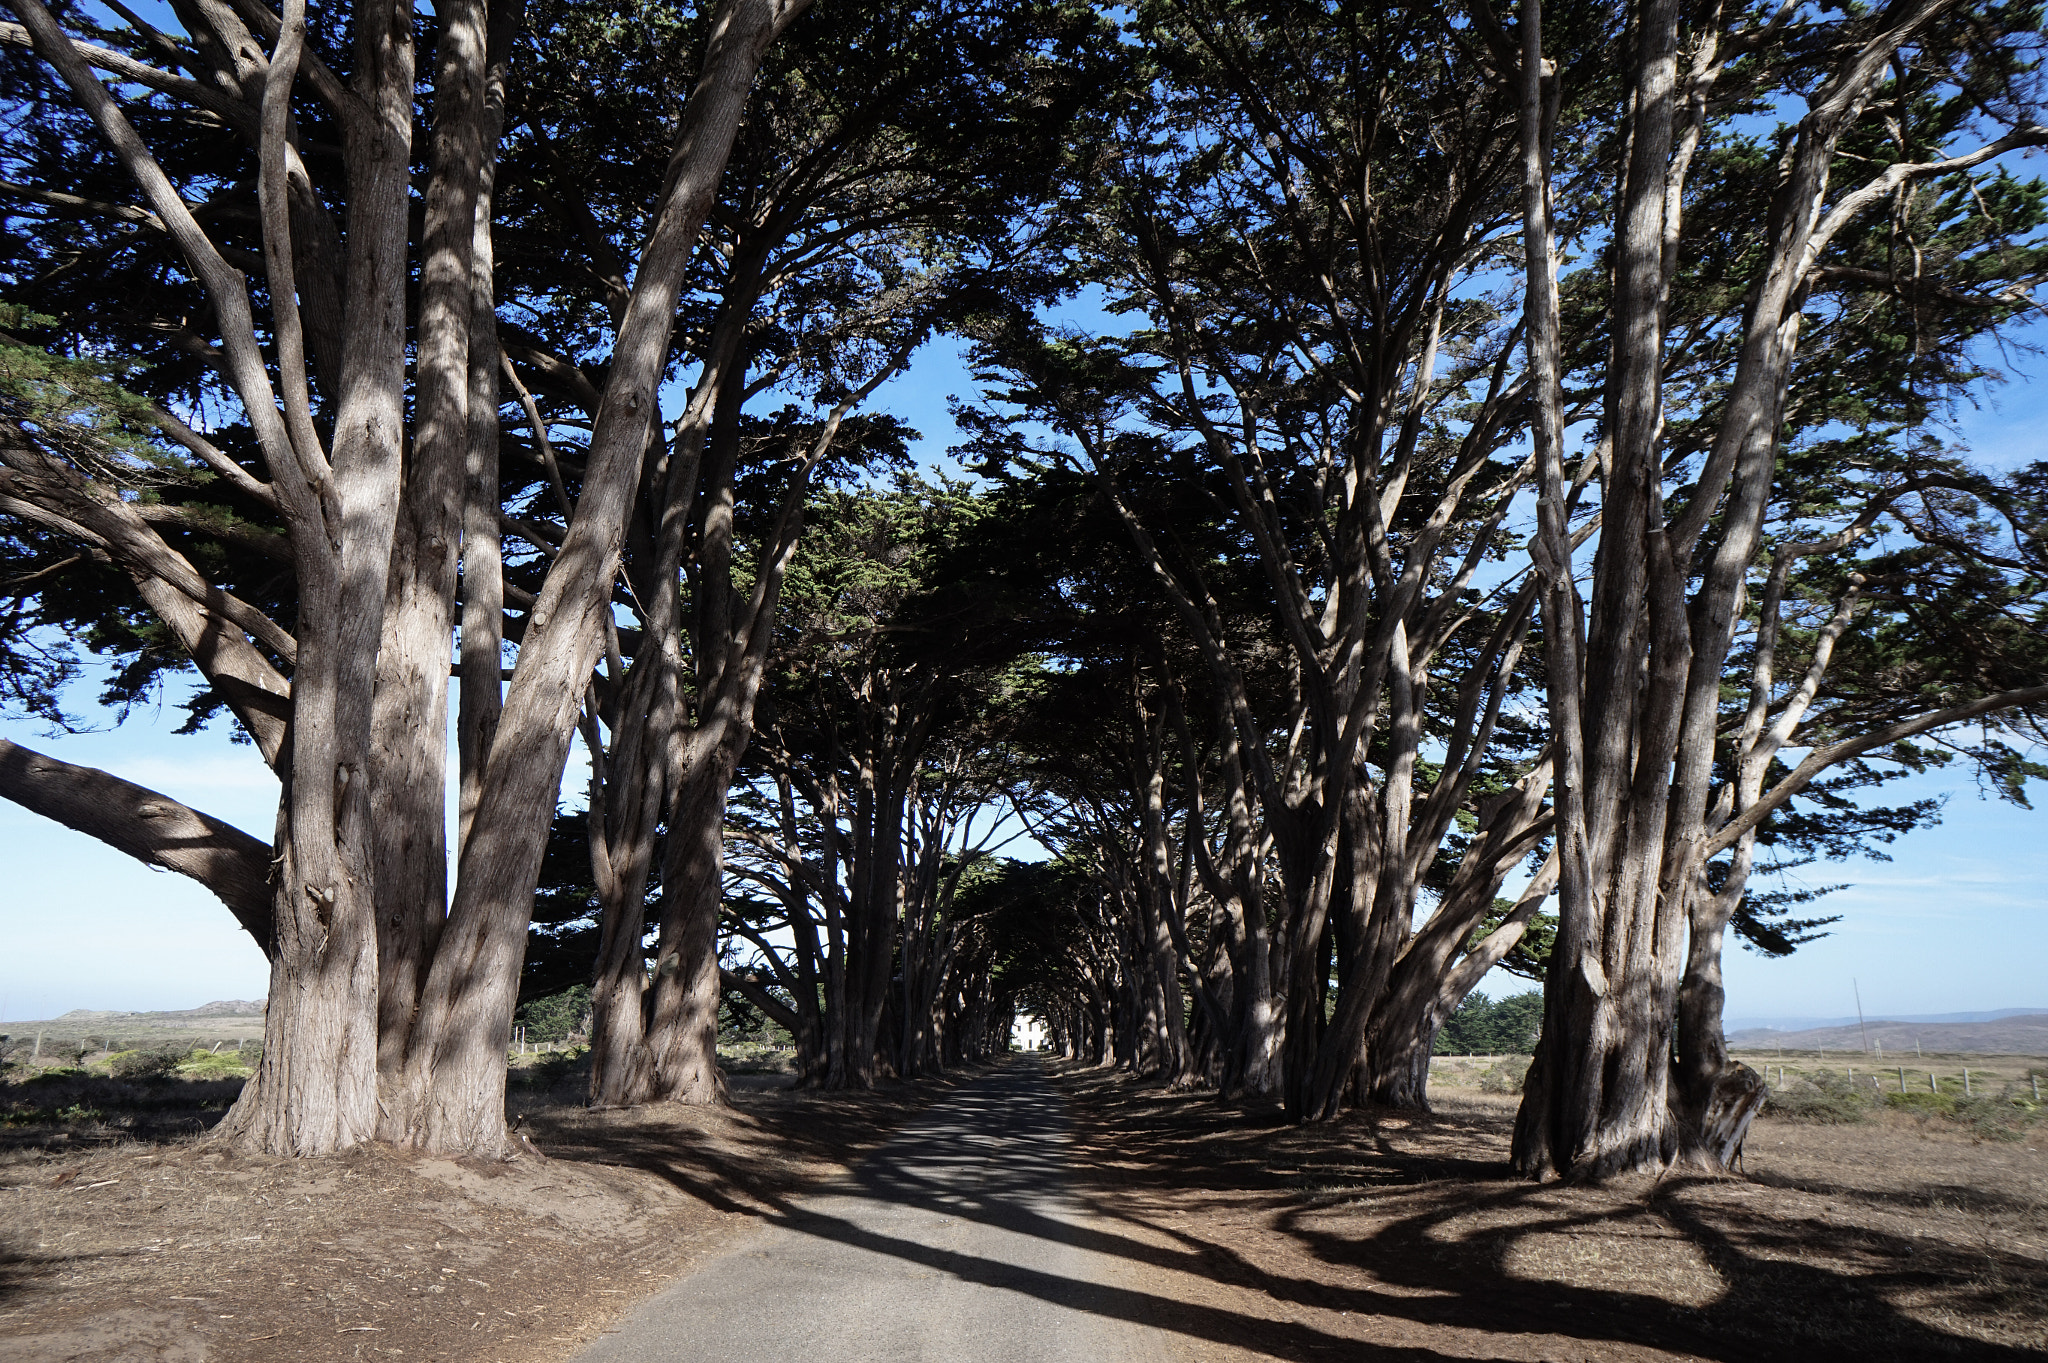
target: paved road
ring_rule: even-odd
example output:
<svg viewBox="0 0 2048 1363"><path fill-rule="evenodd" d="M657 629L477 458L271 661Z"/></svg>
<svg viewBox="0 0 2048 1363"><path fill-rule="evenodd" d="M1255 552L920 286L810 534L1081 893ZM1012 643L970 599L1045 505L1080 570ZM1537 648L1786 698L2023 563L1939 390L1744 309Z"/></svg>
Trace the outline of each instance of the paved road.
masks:
<svg viewBox="0 0 2048 1363"><path fill-rule="evenodd" d="M1034 1061L1020 1061L968 1087L906 1128L846 1178L799 1199L762 1234L703 1266L626 1315L611 1333L579 1356L579 1363L719 1363L732 1359L816 1360L820 1363L1056 1363L1167 1363L1165 1334L1131 1321L1130 1264L1089 1246L1114 1243L1069 1187L1069 1139L1062 1101Z"/></svg>

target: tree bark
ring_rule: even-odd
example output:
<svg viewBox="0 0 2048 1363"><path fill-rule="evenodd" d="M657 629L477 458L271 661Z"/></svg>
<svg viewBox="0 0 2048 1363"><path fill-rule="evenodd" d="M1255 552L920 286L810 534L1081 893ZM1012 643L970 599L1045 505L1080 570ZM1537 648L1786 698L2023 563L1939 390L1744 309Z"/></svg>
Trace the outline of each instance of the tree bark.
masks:
<svg viewBox="0 0 2048 1363"><path fill-rule="evenodd" d="M415 378L416 427L395 534L374 701L372 787L377 806L375 875L379 948L379 1072L385 1089L381 1118L388 1136L401 1139L412 1125L403 1097L402 1069L423 975L431 959L447 908L446 777L449 659L472 437L468 406L476 283L475 245L484 161L483 127L487 58L482 0L443 0L436 11L442 29L435 57L431 169L425 197Z"/></svg>
<svg viewBox="0 0 2048 1363"><path fill-rule="evenodd" d="M535 604L488 762L478 812L462 857L454 902L424 990L405 1069L413 1118L405 1137L422 1148L496 1156L504 1148L504 1041L509 1032L533 889L586 681L599 653L628 510L653 422L681 285L701 226L711 210L762 53L801 8L768 0L727 0L714 19L704 69L688 103L618 339L575 516Z"/></svg>
<svg viewBox="0 0 2048 1363"><path fill-rule="evenodd" d="M647 1036L649 1097L697 1105L723 1105L727 1100L727 1090L716 1052L720 984L717 931L722 894L724 804L737 755L703 750L687 759L670 813L670 828L662 872L661 923Z"/></svg>
<svg viewBox="0 0 2048 1363"><path fill-rule="evenodd" d="M288 2L265 84L263 165L265 248L278 335L286 433L264 443L292 539L300 598L299 655L292 679L292 728L276 846L276 941L262 1062L220 1130L246 1148L277 1154L321 1154L342 1151L374 1136L377 1123L377 955L371 727L375 672L398 501L404 406L406 208L414 72L409 25L398 16L373 10L355 15L357 115L345 125L349 183L348 294L331 462L324 459L310 422L289 267L295 256L282 203L288 97L305 35L304 4ZM244 391L242 400L261 428L274 408L268 391Z"/></svg>

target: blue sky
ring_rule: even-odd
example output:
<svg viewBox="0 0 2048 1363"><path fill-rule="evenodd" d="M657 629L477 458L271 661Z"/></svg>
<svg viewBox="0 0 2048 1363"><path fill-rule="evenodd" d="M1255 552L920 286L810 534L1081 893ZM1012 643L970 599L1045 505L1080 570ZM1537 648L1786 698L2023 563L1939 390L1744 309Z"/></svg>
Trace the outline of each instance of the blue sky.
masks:
<svg viewBox="0 0 2048 1363"><path fill-rule="evenodd" d="M1845 916L1829 936L1780 961L1731 948L1726 959L1729 1017L1852 1014L1856 980L1869 1016L2048 1005L2048 790L2035 787L2042 810L2027 811L1980 799L1966 773L1936 773L1890 788L1888 800L1943 794L1950 800L1943 826L1899 840L1888 863L1860 862L1807 868L1811 883L1851 883L1820 910ZM261 953L209 893L182 877L150 870L82 836L0 800L0 863L12 867L0 907L0 1019L47 1018L75 1008L134 1010L188 1008L216 999L261 997L268 987ZM170 733L184 716L174 705L136 712L119 730L52 737L33 725L0 721L0 735L66 760L107 769L269 838L278 787L252 747L231 744L222 729L186 738ZM2039 383L2020 378L1988 395L1984 408L1964 414L1959 429L1986 462L2006 467L2048 456L2048 359L2023 364ZM921 353L910 372L881 389L874 402L921 429L920 463L937 463L958 436L946 412L946 398L971 388L971 375L954 348L940 343ZM1506 978L1488 989L1529 987Z"/></svg>

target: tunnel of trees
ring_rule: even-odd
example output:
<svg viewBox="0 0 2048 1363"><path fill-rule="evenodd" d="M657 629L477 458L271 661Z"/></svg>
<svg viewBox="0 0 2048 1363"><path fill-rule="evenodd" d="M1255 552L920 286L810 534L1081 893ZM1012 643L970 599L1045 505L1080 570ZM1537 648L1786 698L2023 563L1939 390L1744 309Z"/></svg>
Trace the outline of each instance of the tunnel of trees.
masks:
<svg viewBox="0 0 2048 1363"><path fill-rule="evenodd" d="M263 1061L221 1130L249 1149L314 1156L373 1141L487 1155L504 1149L504 1043L520 1002L588 990L593 1105L726 1101L715 1045L722 998L787 1028L805 1083L856 1090L1006 1051L1014 1014L1038 1016L1063 1055L1323 1121L1359 1103L1423 1107L1437 1032L1496 967L1540 982L1533 1048L1512 1159L1531 1178L1729 1162L1761 1092L1721 1039L1722 952L1788 953L1832 921L1779 873L1871 851L1940 812L1884 798L1890 778L1952 760L2022 802L2048 701L2048 465L1991 469L1946 424L1986 390L2048 267L2040 7L2026 3L1552 5L870 0L448 0L426 7L260 0L8 0L0 177L0 706L53 725L82 678L116 711L175 687L190 717L255 745L283 792L267 843L157 793L0 739L0 795L212 888L272 964ZM971 364L950 465L920 464L883 384L947 347Z"/></svg>

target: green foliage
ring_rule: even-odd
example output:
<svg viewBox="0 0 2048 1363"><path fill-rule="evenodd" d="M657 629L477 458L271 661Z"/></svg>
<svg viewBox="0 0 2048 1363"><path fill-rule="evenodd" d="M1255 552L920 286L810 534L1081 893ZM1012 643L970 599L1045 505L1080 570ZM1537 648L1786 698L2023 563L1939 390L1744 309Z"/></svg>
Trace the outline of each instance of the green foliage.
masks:
<svg viewBox="0 0 2048 1363"><path fill-rule="evenodd" d="M1497 964L1497 968L1522 978L1541 982L1545 978L1556 935L1557 921L1555 914L1538 910L1530 918L1521 937L1516 944ZM1469 937L1468 948L1475 946L1499 927L1515 907L1515 900L1496 898L1492 907ZM1449 856L1439 856L1439 863L1452 861Z"/></svg>
<svg viewBox="0 0 2048 1363"><path fill-rule="evenodd" d="M114 1078L139 1079L161 1078L175 1074L191 1053L189 1048L176 1046L131 1049L116 1053L108 1058L108 1072Z"/></svg>
<svg viewBox="0 0 2048 1363"><path fill-rule="evenodd" d="M1798 1078L1782 1089L1770 1089L1764 1112L1793 1121L1817 1124L1850 1124L1865 1120L1873 1106L1872 1099L1844 1075L1833 1071L1822 1071L1815 1076Z"/></svg>
<svg viewBox="0 0 2048 1363"><path fill-rule="evenodd" d="M524 1027L527 1041L561 1042L576 1034L586 1034L590 1028L592 991L589 985L575 985L556 993L528 1001L517 1010L515 1021Z"/></svg>
<svg viewBox="0 0 2048 1363"><path fill-rule="evenodd" d="M1968 1127L1978 1138L2006 1142L2016 1142L2029 1137L2043 1120L2043 1110L2009 1083L1998 1095L1979 1094L1956 1103L1954 1119Z"/></svg>
<svg viewBox="0 0 2048 1363"><path fill-rule="evenodd" d="M149 402L121 386L135 372L136 366L92 357L77 358L58 355L9 334L23 328L43 329L55 325L56 319L0 302L0 413L33 429L58 448L103 459L128 459L152 466L165 461L144 433L153 430L155 423Z"/></svg>
<svg viewBox="0 0 2048 1363"><path fill-rule="evenodd" d="M260 1047L253 1050L224 1048L218 1051L195 1050L175 1068L179 1078L198 1080L213 1080L247 1076L252 1073L261 1055Z"/></svg>
<svg viewBox="0 0 2048 1363"><path fill-rule="evenodd" d="M1897 1092L1889 1093L1884 1097L1887 1108L1915 1113L1943 1116L1955 1115L1958 1100L1954 1095L1930 1091L1910 1090L1902 1093Z"/></svg>
<svg viewBox="0 0 2048 1363"><path fill-rule="evenodd" d="M1530 1064L1527 1058L1511 1057L1502 1060L1478 1075L1478 1086L1481 1092L1499 1094L1518 1094L1522 1092Z"/></svg>
<svg viewBox="0 0 2048 1363"><path fill-rule="evenodd" d="M1542 1024L1543 995L1533 990L1495 1000L1481 993L1473 992L1443 1024L1437 1035L1433 1053L1440 1055L1531 1055Z"/></svg>

